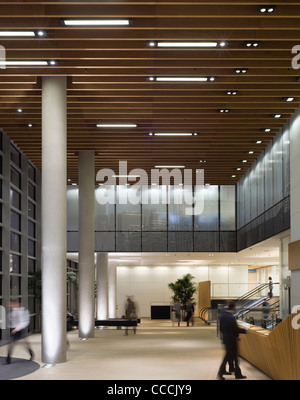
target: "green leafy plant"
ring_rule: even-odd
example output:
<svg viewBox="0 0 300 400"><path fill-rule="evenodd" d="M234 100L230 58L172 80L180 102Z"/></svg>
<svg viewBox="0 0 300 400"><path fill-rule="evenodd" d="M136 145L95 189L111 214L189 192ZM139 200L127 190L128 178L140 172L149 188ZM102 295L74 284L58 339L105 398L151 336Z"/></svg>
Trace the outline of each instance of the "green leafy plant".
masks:
<svg viewBox="0 0 300 400"><path fill-rule="evenodd" d="M34 294L36 298L40 301L41 300L42 288L42 274L41 270L39 270L35 272L30 274L28 277L28 290L29 294Z"/></svg>
<svg viewBox="0 0 300 400"><path fill-rule="evenodd" d="M190 300L194 301L194 295L197 291L197 285L192 280L196 278L190 274L186 274L173 283L169 283L168 285L169 289L171 289L173 293L172 299L174 302L177 300L180 302L184 309L186 308L186 303L187 305L188 300Z"/></svg>

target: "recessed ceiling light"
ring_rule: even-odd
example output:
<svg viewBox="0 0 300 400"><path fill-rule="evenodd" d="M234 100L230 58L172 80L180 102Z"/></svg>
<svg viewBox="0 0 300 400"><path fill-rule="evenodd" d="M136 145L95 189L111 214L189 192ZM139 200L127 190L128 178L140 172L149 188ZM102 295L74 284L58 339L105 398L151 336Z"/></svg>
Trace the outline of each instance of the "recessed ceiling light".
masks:
<svg viewBox="0 0 300 400"><path fill-rule="evenodd" d="M241 168L239 167L235 169L238 171L241 171Z"/></svg>
<svg viewBox="0 0 300 400"><path fill-rule="evenodd" d="M230 176L233 178L235 178L237 176L233 174L233 175Z"/></svg>
<svg viewBox="0 0 300 400"><path fill-rule="evenodd" d="M127 26L131 25L131 19L62 19L61 21L63 25L68 26Z"/></svg>
<svg viewBox="0 0 300 400"><path fill-rule="evenodd" d="M288 102L290 102L294 101L294 97L285 97L281 100Z"/></svg>
<svg viewBox="0 0 300 400"><path fill-rule="evenodd" d="M274 12L276 8L276 6L259 6L258 11L260 12L258 13L266 14L270 14Z"/></svg>
<svg viewBox="0 0 300 400"><path fill-rule="evenodd" d="M246 153L250 154L254 154L254 151L251 150Z"/></svg>
<svg viewBox="0 0 300 400"><path fill-rule="evenodd" d="M229 113L230 111L230 109L220 109L219 112L222 113Z"/></svg>
<svg viewBox="0 0 300 400"><path fill-rule="evenodd" d="M249 160L244 160L246 159L240 161L243 163L247 163L248 161Z"/></svg>
<svg viewBox="0 0 300 400"><path fill-rule="evenodd" d="M238 94L238 91L227 91L226 94L229 95L233 95L233 96Z"/></svg>
<svg viewBox="0 0 300 400"><path fill-rule="evenodd" d="M53 66L58 65L58 61L54 60L49 60L48 62L48 66L49 65Z"/></svg>
<svg viewBox="0 0 300 400"><path fill-rule="evenodd" d="M23 109L19 108L17 110L18 113L22 113L23 111Z"/></svg>
<svg viewBox="0 0 300 400"><path fill-rule="evenodd" d="M257 144L261 144L262 142L262 140L258 140L254 142Z"/></svg>
<svg viewBox="0 0 300 400"><path fill-rule="evenodd" d="M238 74L245 74L249 71L248 70L247 68L237 68L236 70L235 68L235 73Z"/></svg>
<svg viewBox="0 0 300 400"><path fill-rule="evenodd" d="M263 131L266 132L266 133L271 131L271 128L264 128Z"/></svg>
<svg viewBox="0 0 300 400"><path fill-rule="evenodd" d="M206 160L201 160L198 162L202 163L206 163L208 161Z"/></svg>
<svg viewBox="0 0 300 400"><path fill-rule="evenodd" d="M260 45L260 41L246 41L245 44L246 47L249 48L256 48Z"/></svg>
<svg viewBox="0 0 300 400"><path fill-rule="evenodd" d="M33 127L33 124L30 123L29 125L28 123L28 127Z"/></svg>
<svg viewBox="0 0 300 400"><path fill-rule="evenodd" d="M104 127L105 128L126 128L137 127L137 124L97 124L96 126L100 128Z"/></svg>
<svg viewBox="0 0 300 400"><path fill-rule="evenodd" d="M42 30L37 30L36 32L35 30L35 35L38 37L46 37L46 31Z"/></svg>
<svg viewBox="0 0 300 400"><path fill-rule="evenodd" d="M280 114L273 114L272 117L275 118L281 118L282 115Z"/></svg>

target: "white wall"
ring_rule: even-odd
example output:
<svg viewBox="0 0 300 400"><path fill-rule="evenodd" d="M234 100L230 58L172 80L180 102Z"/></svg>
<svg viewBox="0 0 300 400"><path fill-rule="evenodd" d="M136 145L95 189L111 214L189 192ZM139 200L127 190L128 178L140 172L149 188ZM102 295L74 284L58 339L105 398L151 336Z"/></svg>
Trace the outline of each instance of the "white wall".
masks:
<svg viewBox="0 0 300 400"><path fill-rule="evenodd" d="M212 289L212 297L231 298L237 297L248 291L248 265L235 266L228 265L224 266L190 266L186 267L182 266L175 267L167 266L117 266L117 306L118 304L117 316L120 317L124 314L124 305L127 296L134 296L135 300L139 307L139 317L150 317L150 307L151 303L166 304L170 304L172 294L168 287L168 283L176 281L179 278L188 273L192 274L195 278L195 283L210 280ZM198 309L196 306L196 313Z"/></svg>

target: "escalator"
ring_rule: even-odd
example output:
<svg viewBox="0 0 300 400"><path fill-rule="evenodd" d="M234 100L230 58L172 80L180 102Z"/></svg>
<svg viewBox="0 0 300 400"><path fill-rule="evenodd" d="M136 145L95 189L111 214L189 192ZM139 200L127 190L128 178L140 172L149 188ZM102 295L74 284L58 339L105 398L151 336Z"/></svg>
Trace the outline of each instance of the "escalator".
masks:
<svg viewBox="0 0 300 400"><path fill-rule="evenodd" d="M238 319L242 319L252 310L262 306L264 302L268 301L270 298L268 293L269 289L268 283L265 284L261 284L250 291L238 298L235 302L236 308L235 317Z"/></svg>
<svg viewBox="0 0 300 400"><path fill-rule="evenodd" d="M236 318L255 325L263 326L267 329L272 330L278 321L279 309L279 299L275 298L270 299L269 294L269 283L261 284L246 293L235 300L236 310L234 314ZM224 305L219 305L218 308L211 308L207 307L199 310L199 316L208 326L212 323L218 323L218 319L221 311L224 307Z"/></svg>
<svg viewBox="0 0 300 400"><path fill-rule="evenodd" d="M236 319L239 319L249 323L255 325L271 330L277 325L278 321L280 303L279 298L275 297L270 298L269 293L269 287L268 283L258 286L236 300L236 310L235 314Z"/></svg>

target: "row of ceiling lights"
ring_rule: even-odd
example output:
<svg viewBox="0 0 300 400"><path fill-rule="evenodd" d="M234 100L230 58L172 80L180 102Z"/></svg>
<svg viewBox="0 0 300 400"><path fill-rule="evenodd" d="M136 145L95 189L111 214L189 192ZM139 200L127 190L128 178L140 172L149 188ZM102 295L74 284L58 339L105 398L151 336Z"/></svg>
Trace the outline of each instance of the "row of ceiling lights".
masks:
<svg viewBox="0 0 300 400"><path fill-rule="evenodd" d="M104 128L129 128L136 127L139 125L135 124L97 124L97 127ZM154 133L150 132L148 136L196 136L199 134L197 133L160 133L158 132ZM270 132L272 130L269 128L265 128L261 130L266 133ZM256 144L261 144L263 140L257 140L253 142ZM294 99L292 98L284 98L284 101L291 101ZM158 167L172 168L170 167L174 168L176 167L174 166L160 166ZM254 150L251 150L246 153L249 154L254 154ZM274 118L278 118L282 115L278 114L277 114L272 116L276 117ZM249 161L245 159L240 161L243 163L247 163ZM20 107L17 111L20 113L24 111ZM239 167L235 169L238 171L241 171L242 169L243 168ZM233 178L237 178L235 174L234 174L230 176ZM207 161L205 160L200 160L201 163L205 163ZM220 110L220 112L227 112L227 110ZM28 127L32 127L33 125L28 123ZM179 167L177 166L176 166L177 169Z"/></svg>
<svg viewBox="0 0 300 400"><path fill-rule="evenodd" d="M115 19L109 18L98 19L86 18L88 19L81 18L77 19L65 18L67 19L61 18L61 24L68 27L87 26L128 26L132 25L132 18L127 18ZM206 47L226 47L227 43L226 41L216 42L159 42L151 41L147 44L152 47ZM34 37L43 38L47 37L47 31L40 29L30 30L17 31L11 30L0 31L0 37ZM31 65L38 66L57 65L57 61L53 60L47 61L6 61L4 65L10 66ZM259 6L257 11L261 14L272 14L275 10L277 6ZM260 43L259 41L245 41L245 47L258 47ZM244 68L239 71L237 69L236 73L245 73L248 72ZM2 61L0 65L4 64Z"/></svg>
<svg viewBox="0 0 300 400"><path fill-rule="evenodd" d="M84 18L75 19L67 18L68 19L61 18L62 25L74 27L79 26L130 26L132 23L132 18L123 18L119 19L105 18L100 19ZM9 30L0 32L0 37L10 36L11 37L15 36L32 37L46 37L47 35L46 31L41 29L30 31L15 31ZM269 6L259 6L257 11L261 14L271 14L275 12L276 6L267 5ZM247 47L257 47L260 42L254 42L251 45L249 41ZM227 44L224 41L219 43L222 48Z"/></svg>
<svg viewBox="0 0 300 400"><path fill-rule="evenodd" d="M111 20L112 19L92 20L76 20L66 19L61 22L66 26L107 26L118 25L127 26L131 25L131 19ZM152 42L148 42L150 47L196 47L200 48L215 47L226 47L227 43L225 41L219 42ZM194 77L188 78L164 77L150 77L149 80L163 81L208 81L212 82L215 81L215 77ZM5 31L0 32L0 36L25 36L30 37L34 36L39 37L46 37L46 32L41 30L29 32L11 32ZM258 6L258 12L262 14L272 14L275 10L276 6ZM198 133L177 133L173 134L169 133L151 133L148 135L154 135L158 136L163 135L169 136L178 135L190 136L192 135L196 136ZM32 62L36 65L47 65L54 66L58 64L55 60L41 62L38 61ZM247 48L255 48L259 46L260 42L258 41L249 41L244 43ZM6 62L6 65L29 65L30 61L20 61L18 62ZM246 68L239 68L234 70L236 74L246 74L249 70ZM100 124L96 127L124 127L124 125L114 125ZM227 95L236 95L238 91L228 91ZM221 109L220 112L228 112L231 110L225 109ZM125 125L125 127L135 127L138 125ZM294 98L286 98L286 101L292 101ZM277 114L273 117L277 118L281 117L281 115ZM259 144L263 142L259 140L254 143ZM269 127L263 131L270 132ZM253 154L253 151L249 151L248 154ZM32 128L32 123L27 125ZM18 109L18 112L22 112L22 109ZM242 160L243 164L248 160ZM183 168L183 166L175 166L176 167ZM205 160L201 160L202 162L206 162ZM240 166L237 170L241 170ZM169 168L174 166L168 166ZM160 167L164 166L155 166Z"/></svg>

